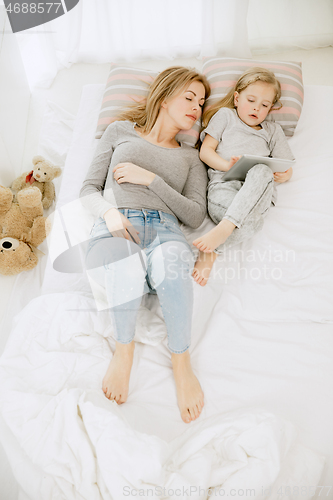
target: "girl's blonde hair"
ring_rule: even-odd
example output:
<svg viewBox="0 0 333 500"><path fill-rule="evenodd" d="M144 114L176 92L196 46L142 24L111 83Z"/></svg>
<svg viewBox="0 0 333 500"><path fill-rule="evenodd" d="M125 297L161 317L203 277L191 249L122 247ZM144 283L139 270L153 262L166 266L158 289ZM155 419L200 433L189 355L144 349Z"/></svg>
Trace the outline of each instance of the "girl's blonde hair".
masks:
<svg viewBox="0 0 333 500"><path fill-rule="evenodd" d="M225 97L215 103L210 107L204 111L203 115L202 124L203 128L207 127L209 121L216 112L222 107L226 107L231 109L235 109L234 102L234 92L241 93L250 85L258 81L261 81L273 85L275 92L275 97L272 106L278 102L279 102L279 107L274 109L282 109L282 104L279 100L281 96L281 87L280 83L275 76L274 73L264 68L258 67L253 67L244 72L238 80L233 88L229 91Z"/></svg>
<svg viewBox="0 0 333 500"><path fill-rule="evenodd" d="M128 120L136 123L144 133L149 133L152 129L157 119L160 109L162 103L167 99L177 95L185 88L195 81L202 83L205 89L205 98L208 98L210 94L210 87L208 81L205 76L199 73L194 69L178 66L174 66L166 69L158 74L150 86L148 95L145 100L130 106L123 112L118 115L118 120Z"/></svg>

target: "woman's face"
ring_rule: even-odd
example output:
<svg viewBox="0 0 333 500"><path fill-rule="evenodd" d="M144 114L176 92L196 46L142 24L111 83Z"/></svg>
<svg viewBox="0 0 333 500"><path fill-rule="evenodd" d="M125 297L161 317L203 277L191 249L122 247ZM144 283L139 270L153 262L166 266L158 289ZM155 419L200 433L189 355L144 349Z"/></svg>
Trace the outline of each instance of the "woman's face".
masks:
<svg viewBox="0 0 333 500"><path fill-rule="evenodd" d="M238 117L245 123L251 127L256 127L265 120L273 104L275 97L275 92L274 88L271 84L264 82L258 81L252 84L251 84L245 89L239 93L237 92L234 93L234 105L237 109Z"/></svg>
<svg viewBox="0 0 333 500"><path fill-rule="evenodd" d="M186 130L190 129L201 116L203 107L205 100L205 86L200 82L194 81L178 95L173 97L162 103L162 107L175 127L181 129Z"/></svg>

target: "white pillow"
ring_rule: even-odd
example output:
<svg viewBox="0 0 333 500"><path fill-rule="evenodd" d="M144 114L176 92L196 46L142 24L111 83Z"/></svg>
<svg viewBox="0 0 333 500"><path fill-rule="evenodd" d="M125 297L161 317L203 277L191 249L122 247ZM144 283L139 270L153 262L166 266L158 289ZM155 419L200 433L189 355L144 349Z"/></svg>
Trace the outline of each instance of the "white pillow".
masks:
<svg viewBox="0 0 333 500"><path fill-rule="evenodd" d="M73 129L74 129L75 116L70 113L52 101L47 101L46 109L44 114L43 121L39 138L38 152L35 153L43 156L55 164L61 166L65 164L66 157L72 140Z"/></svg>
<svg viewBox="0 0 333 500"><path fill-rule="evenodd" d="M313 49L333 45L333 4L332 0L287 0L279 0L278 2L270 0L250 0L247 19L249 44L252 54L262 54L299 49Z"/></svg>

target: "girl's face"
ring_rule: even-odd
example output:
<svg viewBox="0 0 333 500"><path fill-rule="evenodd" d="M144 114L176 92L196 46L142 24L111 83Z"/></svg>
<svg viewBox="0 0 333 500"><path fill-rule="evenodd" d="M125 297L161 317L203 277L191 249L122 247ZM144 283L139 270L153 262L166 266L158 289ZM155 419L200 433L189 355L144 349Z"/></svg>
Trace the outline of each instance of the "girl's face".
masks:
<svg viewBox="0 0 333 500"><path fill-rule="evenodd" d="M203 105L205 101L205 86L200 82L194 81L178 95L173 97L162 103L162 107L165 111L169 119L174 127L185 130L191 129L195 122L201 117Z"/></svg>
<svg viewBox="0 0 333 500"><path fill-rule="evenodd" d="M273 105L273 102L275 98L275 91L273 85L265 82L258 81L252 84L251 84L245 89L239 93L237 92L234 93L234 102L239 118L246 124L251 127L255 128L264 121Z"/></svg>

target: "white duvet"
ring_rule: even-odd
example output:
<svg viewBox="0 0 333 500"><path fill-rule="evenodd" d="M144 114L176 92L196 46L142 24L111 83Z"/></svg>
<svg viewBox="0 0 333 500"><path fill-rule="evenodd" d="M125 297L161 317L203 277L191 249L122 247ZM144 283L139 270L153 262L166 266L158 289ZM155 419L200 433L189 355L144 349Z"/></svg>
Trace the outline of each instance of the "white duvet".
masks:
<svg viewBox="0 0 333 500"><path fill-rule="evenodd" d="M2 379L1 404L2 416L30 463L28 467L21 463L13 472L28 497L34 500L58 499L119 499L138 494L151 498L178 498L205 499L210 495L208 488L216 487L219 495L244 496L250 498L269 498L270 489L275 495L281 487L281 467L288 468L287 478L294 485L303 485L305 471L307 486L318 484L324 458L297 444L295 427L283 419L261 408L243 408L237 411L223 412L219 401L207 395L207 406L200 419L189 426L181 422L176 405L170 365L165 346L153 347L137 343L132 375L131 394L125 406L120 407L106 399L101 389L101 382L111 357L112 345L108 340L109 322L106 314L100 316L88 311L94 308L94 300L80 293L65 292L43 296L32 301L20 314L1 362L1 375ZM171 426L170 433L178 436L169 441L158 436L158 422L164 426ZM87 310L83 317L76 311ZM215 380L216 386L221 386L221 381ZM204 387L209 383L206 375Z"/></svg>
<svg viewBox="0 0 333 500"><path fill-rule="evenodd" d="M194 284L195 297L191 354L193 366L205 393L205 407L199 419L188 425L180 419L164 325L156 299L148 297L137 324L135 356L128 401L119 407L105 398L101 382L112 354L113 344L107 311L96 311L96 300L84 275L63 275L52 270L53 259L66 245L59 211L66 214L70 203L75 215L84 215L76 198L93 152L92 136L103 86L85 86L53 223L56 240L49 240L49 256L41 296L36 283L33 300L16 316L10 338L0 362L1 437L20 488L20 500L78 499L167 498L202 499L227 496L273 500L280 498L310 498L318 485L326 486L325 498L333 498L328 486L333 476L331 458L333 438L331 422L333 418L332 253L332 232L333 206L331 192L333 173L332 125L329 120L321 120L320 109L333 107L333 89L325 88L320 95L317 87L306 87L305 106L295 135L290 142L297 160L292 181L278 188L279 204L268 216L263 230L252 240L237 247L217 263L215 275L204 289ZM82 231L66 217L66 223L71 245L76 244L92 221L85 218ZM184 230L190 241L211 223L207 220L199 231ZM32 284L27 274L21 278L21 289L27 291ZM37 277L37 268L30 276Z"/></svg>

